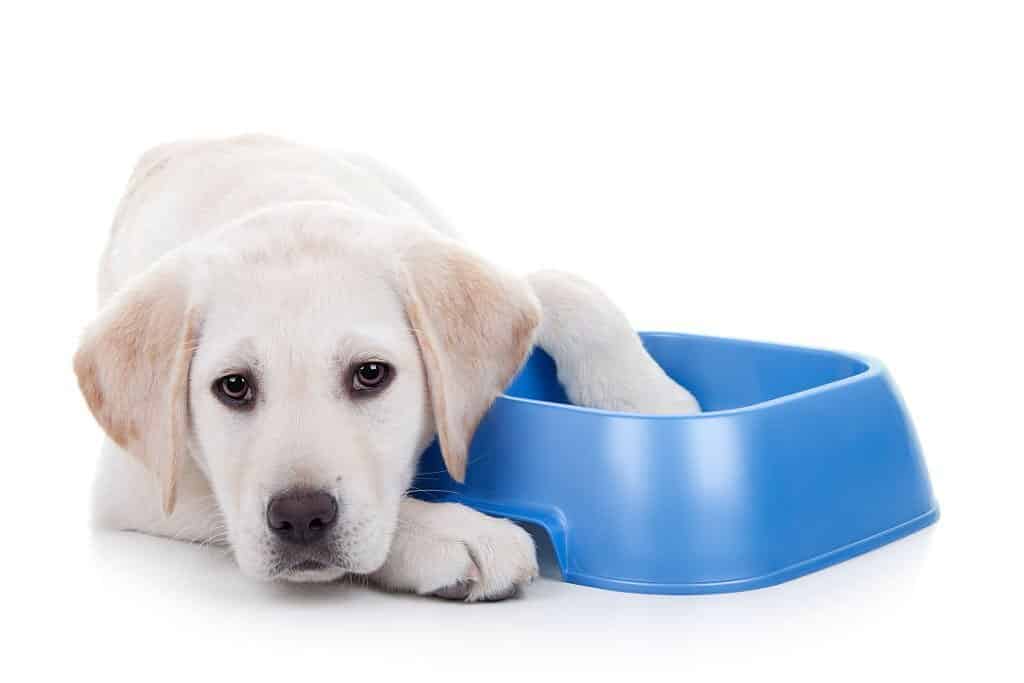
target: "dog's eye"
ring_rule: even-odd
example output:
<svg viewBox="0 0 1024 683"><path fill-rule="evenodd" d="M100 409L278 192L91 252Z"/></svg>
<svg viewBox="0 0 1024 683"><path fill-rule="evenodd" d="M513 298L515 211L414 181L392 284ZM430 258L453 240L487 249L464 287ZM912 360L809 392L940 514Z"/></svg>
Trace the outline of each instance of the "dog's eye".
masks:
<svg viewBox="0 0 1024 683"><path fill-rule="evenodd" d="M385 363L377 362L369 362L361 364L354 370L352 381L352 388L356 391L364 391L379 390L388 383L392 374L391 366Z"/></svg>
<svg viewBox="0 0 1024 683"><path fill-rule="evenodd" d="M236 407L248 404L254 399L254 389L252 381L243 374L232 374L222 377L214 383L214 392L222 401L231 406Z"/></svg>

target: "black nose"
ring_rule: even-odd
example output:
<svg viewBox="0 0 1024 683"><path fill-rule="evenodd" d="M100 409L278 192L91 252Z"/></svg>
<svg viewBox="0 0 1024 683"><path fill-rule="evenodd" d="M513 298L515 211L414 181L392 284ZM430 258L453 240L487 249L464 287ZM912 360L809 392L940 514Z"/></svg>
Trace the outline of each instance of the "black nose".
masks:
<svg viewBox="0 0 1024 683"><path fill-rule="evenodd" d="M272 498L267 507L267 523L272 532L285 541L300 544L309 544L320 540L335 523L337 519L338 506L335 498L325 491L297 490L280 494Z"/></svg>

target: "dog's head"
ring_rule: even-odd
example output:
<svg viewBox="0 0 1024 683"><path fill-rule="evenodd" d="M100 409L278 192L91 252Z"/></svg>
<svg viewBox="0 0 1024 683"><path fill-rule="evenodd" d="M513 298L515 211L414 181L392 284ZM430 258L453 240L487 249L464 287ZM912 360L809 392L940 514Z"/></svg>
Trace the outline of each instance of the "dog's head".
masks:
<svg viewBox="0 0 1024 683"><path fill-rule="evenodd" d="M396 527L400 500L410 483L418 457L436 432L450 474L463 478L468 448L477 423L529 353L541 313L526 283L501 273L455 243L411 229L357 223L325 206L264 212L209 239L173 251L115 294L86 333L74 364L88 406L110 438L153 471L165 513L173 512L181 468L195 464L206 475L224 517L228 538L241 569L252 576L302 581L329 580L348 572L369 573L384 563Z"/></svg>

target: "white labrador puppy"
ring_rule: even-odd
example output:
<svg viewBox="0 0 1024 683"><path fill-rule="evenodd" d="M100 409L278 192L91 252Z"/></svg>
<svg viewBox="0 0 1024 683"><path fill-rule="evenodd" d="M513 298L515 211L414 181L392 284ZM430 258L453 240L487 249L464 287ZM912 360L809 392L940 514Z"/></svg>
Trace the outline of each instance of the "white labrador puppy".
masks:
<svg viewBox="0 0 1024 683"><path fill-rule="evenodd" d="M96 490L95 517L102 525L195 541L228 543L244 573L264 579L325 582L349 574L365 575L387 588L473 600L502 598L533 578L537 571L532 539L515 525L455 504L431 504L406 497L419 455L437 434L450 474L463 479L469 443L477 423L538 341L555 359L569 397L577 404L621 410L686 413L700 410L691 395L668 378L645 352L623 316L598 290L571 276L550 272L523 279L504 273L460 246L451 230L408 184L370 160L339 157L270 137L248 136L223 140L176 143L152 149L139 161L117 213L99 276L100 313L85 334L73 363L86 401L107 436Z"/></svg>

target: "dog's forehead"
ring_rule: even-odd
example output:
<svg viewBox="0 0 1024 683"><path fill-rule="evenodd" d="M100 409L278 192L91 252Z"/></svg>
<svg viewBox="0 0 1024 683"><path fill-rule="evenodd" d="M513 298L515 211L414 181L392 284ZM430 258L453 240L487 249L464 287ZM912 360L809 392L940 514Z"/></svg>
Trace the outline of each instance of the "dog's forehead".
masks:
<svg viewBox="0 0 1024 683"><path fill-rule="evenodd" d="M386 268L377 260L354 254L334 254L329 257L281 261L272 260L225 263L222 268L212 262L206 277L206 298L202 337L225 348L244 340L252 347L305 349L320 356L348 343L373 342L387 346L407 346L411 335L402 301Z"/></svg>
<svg viewBox="0 0 1024 683"><path fill-rule="evenodd" d="M336 314L340 308L354 316L371 316L402 310L401 301L390 279L380 270L354 259L345 261L337 259L329 263L300 263L285 265L244 265L212 274L209 279L210 309L225 309L254 316L277 316L283 313L297 317L316 317L327 313Z"/></svg>

